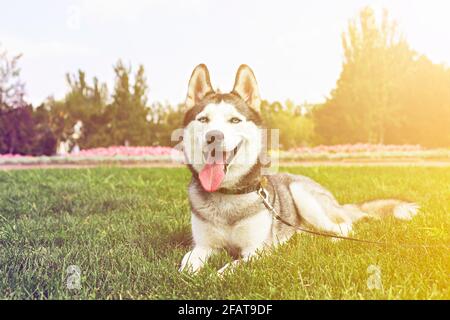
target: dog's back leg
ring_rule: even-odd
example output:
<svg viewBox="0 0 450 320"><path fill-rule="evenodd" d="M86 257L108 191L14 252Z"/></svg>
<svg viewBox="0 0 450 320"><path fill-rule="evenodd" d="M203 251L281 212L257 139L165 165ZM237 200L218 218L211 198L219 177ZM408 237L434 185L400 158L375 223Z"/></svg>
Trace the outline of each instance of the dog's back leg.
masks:
<svg viewBox="0 0 450 320"><path fill-rule="evenodd" d="M339 210L343 210L339 205L332 202L328 203L322 202L320 198L310 191L304 188L300 182L292 182L289 187L295 205L302 218L309 224L319 230L332 233L339 235L346 236L352 231L352 221L349 219L342 219L339 223L334 215L340 214Z"/></svg>

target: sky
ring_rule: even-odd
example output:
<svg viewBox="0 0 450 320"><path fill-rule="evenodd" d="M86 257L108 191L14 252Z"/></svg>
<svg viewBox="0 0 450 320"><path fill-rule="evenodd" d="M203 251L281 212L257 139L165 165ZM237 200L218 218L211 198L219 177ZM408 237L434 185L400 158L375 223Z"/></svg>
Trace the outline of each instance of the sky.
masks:
<svg viewBox="0 0 450 320"><path fill-rule="evenodd" d="M370 5L380 13L382 8L388 9L391 17L398 21L400 29L413 49L428 56L434 62L450 65L450 0L381 0L377 1L361 0L270 1L204 0L71 0L14 0L0 0L0 46L13 54L21 53L21 77L26 83L27 99L36 106L48 97L63 98L67 88L65 73L76 73L79 68L86 71L89 79L96 76L112 90L114 82L113 66L119 58L133 66L135 71L140 63L145 66L149 90L149 102L157 101L175 103L185 101L188 80L193 69L200 62L208 65L213 86L223 92L231 90L239 64L246 63L254 70L262 98L270 101L291 99L297 103L317 103L323 101L334 87L341 71L343 56L341 34L346 30L349 19L354 19L364 6Z"/></svg>

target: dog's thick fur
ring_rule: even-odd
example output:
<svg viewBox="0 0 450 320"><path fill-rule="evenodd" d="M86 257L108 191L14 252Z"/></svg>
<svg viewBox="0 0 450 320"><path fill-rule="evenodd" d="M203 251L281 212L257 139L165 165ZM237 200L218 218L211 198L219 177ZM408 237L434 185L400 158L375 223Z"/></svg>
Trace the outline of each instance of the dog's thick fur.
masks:
<svg viewBox="0 0 450 320"><path fill-rule="evenodd" d="M222 273L240 261L245 261L264 251L288 240L296 231L273 217L254 190L247 192L242 191L257 185L261 179L261 171L264 166L261 159L266 157L266 147L261 133L262 123L259 113L260 98L255 77L251 69L245 65L240 66L237 73L233 90L229 93L222 94L214 91L211 85L208 69L203 64L196 67L190 79L186 101L187 111L184 121L183 146L188 166L192 173L192 178L189 188L189 197L192 214L192 229L194 248L183 257L181 264L180 271L196 272L202 268L209 256L218 250L225 249L238 258L234 262L223 267L218 273ZM347 236L351 231L354 222L366 217L380 217L390 215L407 220L411 219L417 212L417 205L399 200L376 200L357 205L351 204L340 205L330 192L309 178L285 173L266 175L269 182L267 188L274 207L282 218L292 224L317 230ZM220 131L224 139L220 141L223 151L238 150L232 161L226 168L226 174L218 190L206 191L199 178L199 174L207 162L203 155L208 144L207 133Z"/></svg>

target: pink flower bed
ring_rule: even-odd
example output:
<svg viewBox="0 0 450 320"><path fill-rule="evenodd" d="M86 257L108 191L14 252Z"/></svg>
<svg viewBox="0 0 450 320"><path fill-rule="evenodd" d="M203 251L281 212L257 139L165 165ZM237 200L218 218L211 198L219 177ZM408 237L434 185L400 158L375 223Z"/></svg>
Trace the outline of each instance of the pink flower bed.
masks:
<svg viewBox="0 0 450 320"><path fill-rule="evenodd" d="M314 147L302 147L289 150L295 153L349 153L372 152L405 152L418 151L425 150L419 145L393 145L371 144L365 144L359 143L357 144L348 144L325 146L327 145L322 145Z"/></svg>
<svg viewBox="0 0 450 320"><path fill-rule="evenodd" d="M101 148L96 148L84 150L78 151L80 152L69 154L72 156L81 156L85 157L96 156L158 156L171 155L174 149L170 147L163 147L159 146L151 147L134 147L118 146L113 147Z"/></svg>
<svg viewBox="0 0 450 320"><path fill-rule="evenodd" d="M174 149L170 147L163 147L159 146L149 147L137 147L115 146L110 147L102 148L94 148L90 149L82 150L78 152L74 152L66 155L68 157L96 157L127 156L170 156ZM15 154L0 154L0 159L12 159L27 158L31 158L34 156Z"/></svg>
<svg viewBox="0 0 450 320"><path fill-rule="evenodd" d="M292 149L287 152L282 152L281 157L287 158L292 157L299 158L304 158L313 157L311 158L334 156L358 156L365 153L381 157L388 156L393 154L402 153L406 156L411 155L417 156L418 153L424 154L437 154L440 156L444 153L447 155L450 151L443 151L438 149L432 150L423 148L419 145L393 145L361 144L349 144L326 146L322 145L314 147L303 147ZM139 147L113 146L112 147L87 149L65 155L61 157L49 157L48 160L55 159L71 159L75 160L88 158L94 160L103 158L120 157L142 157L149 156L163 160L170 156L181 155L178 151L170 147L155 146ZM0 160L4 162L26 161L33 161L46 157L37 157L12 154L0 154Z"/></svg>

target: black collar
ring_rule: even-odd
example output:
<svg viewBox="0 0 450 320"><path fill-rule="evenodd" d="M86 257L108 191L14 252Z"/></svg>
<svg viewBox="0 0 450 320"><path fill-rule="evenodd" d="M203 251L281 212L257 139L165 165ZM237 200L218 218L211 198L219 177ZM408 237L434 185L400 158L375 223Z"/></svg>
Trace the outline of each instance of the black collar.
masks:
<svg viewBox="0 0 450 320"><path fill-rule="evenodd" d="M238 195L241 194L245 194L257 191L259 189L260 185L259 181L257 184L252 185L244 187L232 189L224 188L220 188L220 189L216 191L223 194L234 194Z"/></svg>
<svg viewBox="0 0 450 320"><path fill-rule="evenodd" d="M223 194L233 194L237 195L242 194L246 194L254 192L258 190L262 187L266 187L267 183L267 179L265 176L261 176L257 181L257 182L251 185L245 186L243 187L230 189L226 188L221 188L216 191Z"/></svg>

